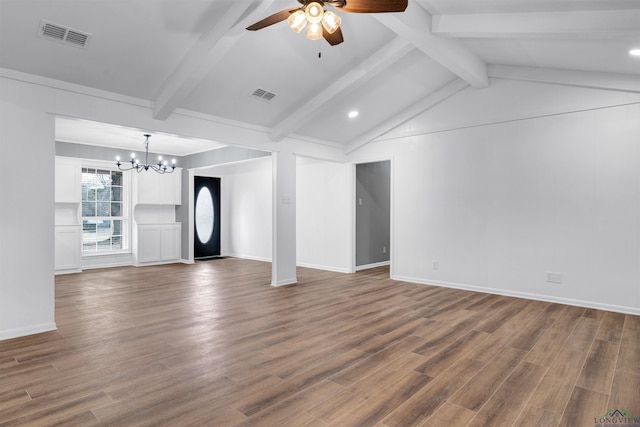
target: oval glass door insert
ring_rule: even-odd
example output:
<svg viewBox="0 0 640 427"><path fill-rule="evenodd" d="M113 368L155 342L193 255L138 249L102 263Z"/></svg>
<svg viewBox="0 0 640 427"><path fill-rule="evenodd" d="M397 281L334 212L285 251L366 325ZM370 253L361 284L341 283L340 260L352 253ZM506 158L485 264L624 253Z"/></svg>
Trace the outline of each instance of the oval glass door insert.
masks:
<svg viewBox="0 0 640 427"><path fill-rule="evenodd" d="M196 200L195 213L195 225L197 237L202 244L206 244L210 239L213 233L214 219L213 199L208 187L204 187L199 190Z"/></svg>

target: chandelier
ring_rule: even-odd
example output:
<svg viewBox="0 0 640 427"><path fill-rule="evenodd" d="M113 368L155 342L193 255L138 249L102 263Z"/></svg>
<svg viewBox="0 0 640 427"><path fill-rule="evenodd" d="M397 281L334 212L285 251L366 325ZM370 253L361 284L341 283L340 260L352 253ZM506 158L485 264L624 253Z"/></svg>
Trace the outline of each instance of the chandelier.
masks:
<svg viewBox="0 0 640 427"><path fill-rule="evenodd" d="M300 9L290 15L287 21L292 30L299 34L309 23L307 30L306 37L311 40L317 40L323 37L323 27L330 35L337 31L341 23L341 18L333 12L324 10L322 4L314 1L309 3L304 7L304 11Z"/></svg>
<svg viewBox="0 0 640 427"><path fill-rule="evenodd" d="M162 156L158 156L158 164L149 164L148 158L149 156L149 140L150 134L144 134L145 138L145 163L140 165L139 159L135 158L135 153L132 153L130 161L131 165L130 167L122 167L119 156L116 157L117 162L116 163L118 169L123 171L134 170L139 173L139 172L146 171L150 169L160 174L171 173L176 169L176 162L173 158L172 163L169 167L167 160L162 161Z"/></svg>

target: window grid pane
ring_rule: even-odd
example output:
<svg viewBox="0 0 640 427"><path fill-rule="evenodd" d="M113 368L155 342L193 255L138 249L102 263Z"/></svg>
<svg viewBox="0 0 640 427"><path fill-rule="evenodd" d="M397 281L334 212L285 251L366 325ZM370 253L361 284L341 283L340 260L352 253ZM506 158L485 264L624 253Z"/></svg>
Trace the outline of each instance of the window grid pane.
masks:
<svg viewBox="0 0 640 427"><path fill-rule="evenodd" d="M87 168L82 168L82 209L83 253L117 251L127 249L124 233L126 220L124 216L123 183L123 176L121 171L115 171L107 169Z"/></svg>

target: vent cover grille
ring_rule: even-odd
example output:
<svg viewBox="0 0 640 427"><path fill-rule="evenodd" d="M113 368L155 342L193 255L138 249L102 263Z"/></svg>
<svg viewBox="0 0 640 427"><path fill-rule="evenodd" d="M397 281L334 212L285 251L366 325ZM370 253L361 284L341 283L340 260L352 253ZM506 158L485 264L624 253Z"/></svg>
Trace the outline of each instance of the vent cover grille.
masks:
<svg viewBox="0 0 640 427"><path fill-rule="evenodd" d="M84 47L88 39L88 35L71 30L68 30L67 35L65 39L68 43L73 43Z"/></svg>
<svg viewBox="0 0 640 427"><path fill-rule="evenodd" d="M41 19L38 30L39 36L47 39L60 42L69 45L82 48L86 48L87 44L89 40L90 34L76 30L57 24L52 23Z"/></svg>
<svg viewBox="0 0 640 427"><path fill-rule="evenodd" d="M66 29L63 28L49 23L46 23L42 28L42 35L49 37L55 38L59 40L64 40Z"/></svg>
<svg viewBox="0 0 640 427"><path fill-rule="evenodd" d="M271 101L276 95L275 94L259 88L252 93L252 96L256 97L263 100L267 102Z"/></svg>

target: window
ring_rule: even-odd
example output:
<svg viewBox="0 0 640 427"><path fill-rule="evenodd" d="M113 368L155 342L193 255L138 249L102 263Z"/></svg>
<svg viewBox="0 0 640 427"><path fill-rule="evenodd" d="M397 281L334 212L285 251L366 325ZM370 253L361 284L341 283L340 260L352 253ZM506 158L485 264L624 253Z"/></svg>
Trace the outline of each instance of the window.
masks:
<svg viewBox="0 0 640 427"><path fill-rule="evenodd" d="M118 170L111 170L107 168L82 168L82 234L83 254L99 253L117 251L123 251L128 249L128 231L127 212L123 172Z"/></svg>

